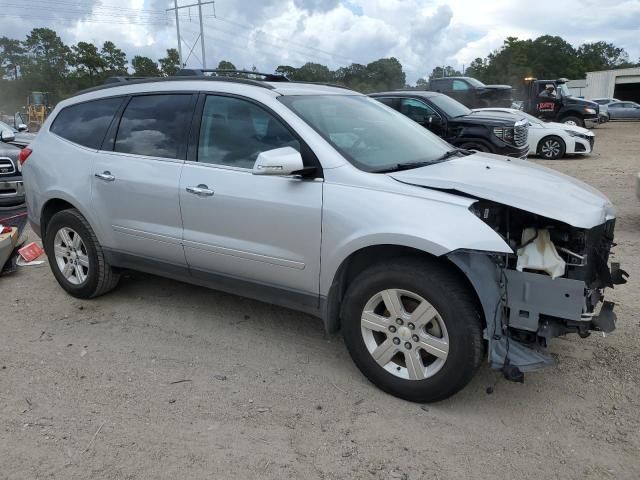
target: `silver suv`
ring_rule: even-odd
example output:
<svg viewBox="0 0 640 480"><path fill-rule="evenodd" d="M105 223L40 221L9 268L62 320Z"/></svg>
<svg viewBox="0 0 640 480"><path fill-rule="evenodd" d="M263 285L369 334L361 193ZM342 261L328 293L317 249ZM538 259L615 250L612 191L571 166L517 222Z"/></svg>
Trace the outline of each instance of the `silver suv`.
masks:
<svg viewBox="0 0 640 480"><path fill-rule="evenodd" d="M64 290L78 298L93 298L114 288L123 268L144 271L304 311L321 318L329 332L341 331L354 362L375 385L397 397L422 402L447 398L468 383L484 358L512 380L521 380L523 373L553 362L544 349L549 338L573 332L586 337L591 330L613 331L615 318L610 302L600 306L604 288L624 279L621 270L610 271L607 261L613 238L614 210L607 198L589 186L548 169L519 160L456 149L395 110L354 91L331 86L218 77L196 76L114 83L71 97L57 106L22 159L29 217L34 231L42 237L53 273Z"/></svg>

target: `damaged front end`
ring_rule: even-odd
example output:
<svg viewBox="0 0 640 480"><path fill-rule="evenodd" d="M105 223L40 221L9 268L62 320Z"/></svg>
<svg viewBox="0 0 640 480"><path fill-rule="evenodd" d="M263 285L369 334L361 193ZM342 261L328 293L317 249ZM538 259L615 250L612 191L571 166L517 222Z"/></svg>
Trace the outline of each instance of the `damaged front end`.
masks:
<svg viewBox="0 0 640 480"><path fill-rule="evenodd" d="M610 332L615 329L615 315L612 302L604 301L604 288L626 282L627 274L614 263L609 268L609 257L613 243L615 218L589 229L576 228L565 223L491 201L479 200L470 207L471 211L503 238L513 251L509 254L457 250L447 256L466 274L476 291L482 305L487 324L485 337L489 344L489 360L492 367L503 371L508 380L522 381L524 372L534 370L553 363L552 359L545 351L550 338L572 333L585 337L592 331Z"/></svg>

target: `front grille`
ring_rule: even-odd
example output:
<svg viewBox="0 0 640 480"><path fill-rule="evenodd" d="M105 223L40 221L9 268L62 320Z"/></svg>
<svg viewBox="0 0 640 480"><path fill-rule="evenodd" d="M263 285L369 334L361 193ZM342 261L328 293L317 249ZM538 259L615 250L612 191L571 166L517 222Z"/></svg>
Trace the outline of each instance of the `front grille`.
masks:
<svg viewBox="0 0 640 480"><path fill-rule="evenodd" d="M1 158L0 159L0 176L5 175L11 175L15 174L16 170L14 165L10 158L3 157Z"/></svg>
<svg viewBox="0 0 640 480"><path fill-rule="evenodd" d="M521 126L516 125L515 129L514 138L514 142L517 147L521 147L526 145L528 141L528 127L525 125L519 125Z"/></svg>

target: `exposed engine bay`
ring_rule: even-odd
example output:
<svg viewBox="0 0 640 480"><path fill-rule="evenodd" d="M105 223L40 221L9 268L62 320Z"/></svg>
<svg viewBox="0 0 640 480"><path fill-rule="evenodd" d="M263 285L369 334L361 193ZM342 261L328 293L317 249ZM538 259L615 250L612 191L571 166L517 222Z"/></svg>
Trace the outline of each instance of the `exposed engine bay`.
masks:
<svg viewBox="0 0 640 480"><path fill-rule="evenodd" d="M447 256L466 273L481 299L487 325L485 336L489 343L489 360L494 368L501 369L510 380L522 381L522 372L533 370L552 363L552 359L544 351L550 338L572 333L585 337L592 331L610 332L615 329L615 315L612 302L604 302L604 289L626 281L627 274L615 263L609 268L609 257L613 246L614 218L590 229L575 228L565 223L491 201L479 200L470 207L471 211L498 234L514 251L510 254L492 254L474 251L454 251ZM494 277L495 282L486 281Z"/></svg>

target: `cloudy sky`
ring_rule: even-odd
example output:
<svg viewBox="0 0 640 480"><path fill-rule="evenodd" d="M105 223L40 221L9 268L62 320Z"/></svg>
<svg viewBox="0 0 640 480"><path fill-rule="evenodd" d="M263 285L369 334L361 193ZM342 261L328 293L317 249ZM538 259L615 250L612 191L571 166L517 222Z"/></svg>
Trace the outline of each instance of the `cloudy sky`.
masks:
<svg viewBox="0 0 640 480"><path fill-rule="evenodd" d="M222 59L231 60L238 68L255 66L260 70L271 71L279 64L298 66L310 60L336 68L353 62L366 63L382 57L395 56L403 63L410 82L428 74L434 66L446 64L460 67L500 46L507 35L530 39L543 34L559 35L576 45L590 41L607 40L626 49L632 60L640 59L640 0L539 0L525 3L516 0L298 0L216 0L215 5L203 6L207 64L210 68ZM111 39L132 58L136 54L159 58L166 49L177 45L174 13L164 11L174 5L172 0L1 0L4 6L0 12L0 34L20 39L33 27L47 26L56 30L67 44L84 41L98 43ZM184 58L188 55L198 36L197 7L180 10ZM187 61L190 66L201 66L199 41ZM198 0L178 0L179 5L193 4Z"/></svg>

